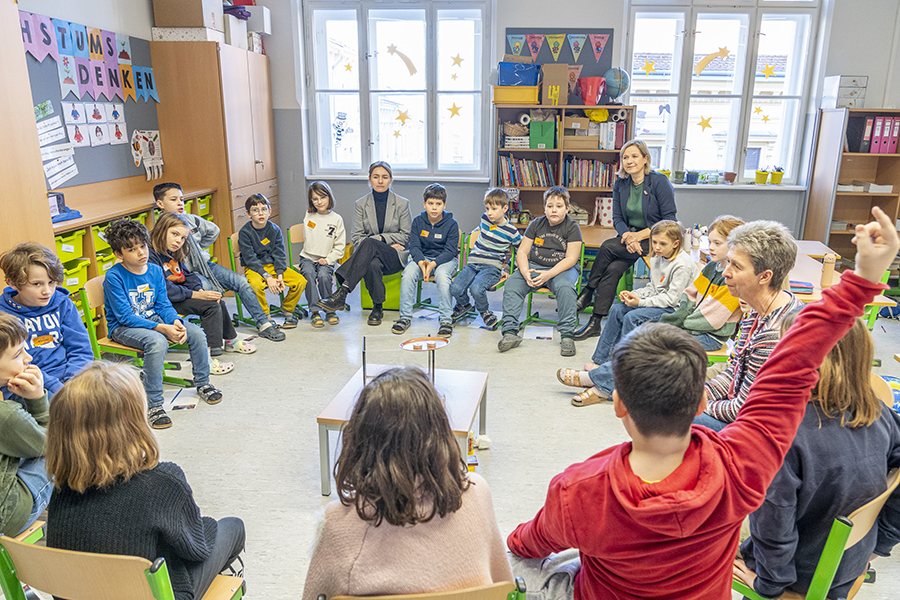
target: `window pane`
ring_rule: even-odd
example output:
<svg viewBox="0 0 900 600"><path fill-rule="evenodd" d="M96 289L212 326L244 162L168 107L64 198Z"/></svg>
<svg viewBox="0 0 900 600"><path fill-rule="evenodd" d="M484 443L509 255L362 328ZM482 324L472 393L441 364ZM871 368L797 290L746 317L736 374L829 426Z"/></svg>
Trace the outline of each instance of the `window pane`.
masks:
<svg viewBox="0 0 900 600"><path fill-rule="evenodd" d="M763 98L753 98L748 143L748 149L759 148L759 158L757 163L752 163L749 154L745 166L744 177L753 177L756 168L782 167L785 172L785 177L789 179L795 174L794 153L799 125L800 100L796 99Z"/></svg>
<svg viewBox="0 0 900 600"><path fill-rule="evenodd" d="M481 11L477 9L469 10L441 10L437 11L438 25L438 46L436 59L439 90L479 90L481 86L481 68L482 30Z"/></svg>
<svg viewBox="0 0 900 600"><path fill-rule="evenodd" d="M691 94L729 94L740 95L742 91L749 22L749 15L700 13L697 18L696 30L693 54Z"/></svg>
<svg viewBox="0 0 900 600"><path fill-rule="evenodd" d="M797 96L801 94L806 69L810 16L805 14L794 15L784 14L764 14L761 21L758 56L755 75L754 95L788 95Z"/></svg>
<svg viewBox="0 0 900 600"><path fill-rule="evenodd" d="M387 161L395 168L423 169L427 167L427 119L425 94L383 94L371 94L372 126L374 146L372 161L382 160Z"/></svg>
<svg viewBox="0 0 900 600"><path fill-rule="evenodd" d="M680 68L682 59L685 19L683 13L637 13L635 18L633 60L631 72L632 94L678 93Z"/></svg>
<svg viewBox="0 0 900 600"><path fill-rule="evenodd" d="M740 99L713 98L691 98L689 108L684 166L688 170L731 171L735 163L736 138L739 119Z"/></svg>
<svg viewBox="0 0 900 600"><path fill-rule="evenodd" d="M353 10L315 10L313 14L314 28L314 39L313 48L315 59L315 76L317 90L357 90L359 86L357 12Z"/></svg>
<svg viewBox="0 0 900 600"><path fill-rule="evenodd" d="M478 168L481 160L481 137L472 133L481 131L481 94L438 94L438 170L469 170Z"/></svg>
<svg viewBox="0 0 900 600"><path fill-rule="evenodd" d="M370 54L374 56L370 73L371 90L424 90L426 85L426 14L424 10L408 9L382 9L369 11L369 34Z"/></svg>
<svg viewBox="0 0 900 600"><path fill-rule="evenodd" d="M650 162L653 169L672 169L675 144L675 136L677 100L676 96L656 97L636 97L632 94L631 103L636 107L635 138L645 141L651 149L657 148L659 157Z"/></svg>
<svg viewBox="0 0 900 600"><path fill-rule="evenodd" d="M354 94L317 93L318 139L320 158L320 166L324 168L361 169L360 111L359 96Z"/></svg>

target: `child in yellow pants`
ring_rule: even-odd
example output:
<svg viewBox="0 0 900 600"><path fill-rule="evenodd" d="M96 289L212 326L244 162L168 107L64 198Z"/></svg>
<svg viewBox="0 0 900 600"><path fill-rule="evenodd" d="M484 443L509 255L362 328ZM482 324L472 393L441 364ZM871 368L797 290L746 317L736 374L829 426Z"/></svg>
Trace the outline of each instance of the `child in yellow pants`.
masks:
<svg viewBox="0 0 900 600"><path fill-rule="evenodd" d="M251 220L241 228L238 238L241 262L245 269L245 274L264 311L268 314L268 302L266 298L266 290L276 294L287 291L282 304L282 309L286 316L282 328L296 328L299 320L294 311L307 284L306 279L299 273L288 267L283 236L279 227L268 220L271 206L267 198L261 194L252 194L245 203L245 208Z"/></svg>

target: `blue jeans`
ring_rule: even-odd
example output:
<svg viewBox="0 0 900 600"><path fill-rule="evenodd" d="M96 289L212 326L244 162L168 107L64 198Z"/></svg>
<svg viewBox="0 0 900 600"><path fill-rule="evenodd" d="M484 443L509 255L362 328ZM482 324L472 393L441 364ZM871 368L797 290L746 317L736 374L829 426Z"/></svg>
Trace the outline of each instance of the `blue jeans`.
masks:
<svg viewBox="0 0 900 600"><path fill-rule="evenodd" d="M608 361L612 350L616 343L623 337L642 324L648 321L656 321L664 314L674 312L673 308L635 307L630 307L622 301L613 305L609 313L603 328L591 361L598 365Z"/></svg>
<svg viewBox="0 0 900 600"><path fill-rule="evenodd" d="M482 314L489 312L489 303L487 297L487 291L499 282L501 278L501 270L492 265L471 263L466 265L463 269L453 280L450 287L450 293L456 300L457 304L462 305L468 304L469 292L474 300L474 305L477 311Z"/></svg>
<svg viewBox="0 0 900 600"><path fill-rule="evenodd" d="M110 338L115 342L139 349L144 353L143 382L150 408L161 406L163 402L163 367L169 346L167 337L160 332L150 329L119 326L110 334ZM201 387L209 383L209 357L206 336L201 328L185 321L184 325L187 331L187 337L193 374L194 386ZM156 315L149 320L162 323L162 319Z"/></svg>
<svg viewBox="0 0 900 600"><path fill-rule="evenodd" d="M700 334L698 335L692 335L702 346L706 351L715 351L720 349L724 344L712 336L708 334Z"/></svg>
<svg viewBox="0 0 900 600"><path fill-rule="evenodd" d="M33 500L33 508L25 525L19 533L23 531L36 521L48 505L53 489L53 485L49 480L45 467L45 457L21 459L16 474L30 492Z"/></svg>
<svg viewBox="0 0 900 600"><path fill-rule="evenodd" d="M242 304L248 311L258 327L269 322L269 318L261 307L254 291L245 277L223 266L210 262L208 264L213 274L226 290L235 292L239 297ZM202 284L204 290L212 289L209 283L205 278L198 274Z"/></svg>
<svg viewBox="0 0 900 600"><path fill-rule="evenodd" d="M320 298L327 298L331 296L333 292L333 279L334 265L323 265L301 256L299 260L299 270L308 283L305 288L306 298L311 311L317 311L316 304Z"/></svg>
<svg viewBox="0 0 900 600"><path fill-rule="evenodd" d="M557 304L558 322L557 329L562 337L573 337L577 324L577 316L576 305L577 295L575 289L578 279L578 267L572 267L549 280L546 285L555 296ZM517 334L519 330L519 319L527 294L538 289L529 287L520 271L517 269L507 280L504 287L502 308L503 316L501 323L501 333ZM547 269L530 261L528 268L539 271Z"/></svg>
<svg viewBox="0 0 900 600"><path fill-rule="evenodd" d="M720 431L730 424L719 420L706 413L702 413L693 420L693 424L705 426L717 432Z"/></svg>
<svg viewBox="0 0 900 600"><path fill-rule="evenodd" d="M432 269L438 293L439 323L451 323L452 319L453 302L450 290L452 276L457 266L457 262L449 261ZM400 318L411 318L416 296L417 284L423 277L422 270L418 264L410 260L402 272L400 303Z"/></svg>

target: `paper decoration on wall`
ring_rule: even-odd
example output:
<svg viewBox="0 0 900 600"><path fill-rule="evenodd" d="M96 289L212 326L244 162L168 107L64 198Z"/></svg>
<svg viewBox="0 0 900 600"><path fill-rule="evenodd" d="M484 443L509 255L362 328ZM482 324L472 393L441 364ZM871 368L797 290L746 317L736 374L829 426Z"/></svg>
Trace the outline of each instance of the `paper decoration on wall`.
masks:
<svg viewBox="0 0 900 600"><path fill-rule="evenodd" d="M595 62L599 62L601 56L606 46L607 41L609 37L609 34L590 34L589 36L591 44L595 57Z"/></svg>
<svg viewBox="0 0 900 600"><path fill-rule="evenodd" d="M49 119L37 123L37 127L39 143L41 147L51 144L58 141L66 139L66 132L62 125L62 120L58 115Z"/></svg>
<svg viewBox="0 0 900 600"><path fill-rule="evenodd" d="M765 63L765 68L759 72L764 75L767 80L771 74L772 77L774 74L774 66L771 66L767 63Z"/></svg>
<svg viewBox="0 0 900 600"><path fill-rule="evenodd" d="M458 77L457 74L453 73L455 74L451 74L451 79L455 81Z"/></svg>
<svg viewBox="0 0 900 600"><path fill-rule="evenodd" d="M163 161L159 134L158 130L134 130L131 137L131 148L136 167L140 167L142 161L147 175L147 180L160 178L162 174L164 162Z"/></svg>
<svg viewBox="0 0 900 600"><path fill-rule="evenodd" d="M55 189L78 174L78 169L73 156L65 156L67 157L57 159L50 163L44 165L45 171L50 189Z"/></svg>
<svg viewBox="0 0 900 600"><path fill-rule="evenodd" d="M461 108L462 107L458 107L454 102L452 106L446 109L451 113L449 118L452 118L454 116L460 116L459 110L460 112Z"/></svg>
<svg viewBox="0 0 900 600"><path fill-rule="evenodd" d="M705 120L701 114L700 118L700 122L696 125L701 126L701 131L705 131L706 128L711 128L711 123L710 125L711 118L705 118Z"/></svg>
<svg viewBox="0 0 900 600"><path fill-rule="evenodd" d="M464 59L460 57L459 52L456 56L451 58L452 62L453 60L453 65L451 66L462 66L462 61L466 59Z"/></svg>
<svg viewBox="0 0 900 600"><path fill-rule="evenodd" d="M114 145L125 144L129 142L126 125L124 121L120 123L118 122L108 123L107 126L109 134L109 144Z"/></svg>
<svg viewBox="0 0 900 600"><path fill-rule="evenodd" d="M64 102L62 104L62 111L66 124L82 124L87 123L84 105L82 103Z"/></svg>
<svg viewBox="0 0 900 600"><path fill-rule="evenodd" d="M117 57L119 64L123 64L132 65L130 42L129 36L121 34L116 34L116 41Z"/></svg>
<svg viewBox="0 0 900 600"><path fill-rule="evenodd" d="M577 85L577 81L580 76L584 65L569 65L568 72L569 89L569 93L574 93Z"/></svg>
<svg viewBox="0 0 900 600"><path fill-rule="evenodd" d="M31 13L19 11L20 28L22 32L23 43L25 50L33 55L37 52L34 39L35 35L34 27Z"/></svg>
<svg viewBox="0 0 900 600"><path fill-rule="evenodd" d="M548 34L546 37L554 62L557 62L565 40L566 34Z"/></svg>
<svg viewBox="0 0 900 600"><path fill-rule="evenodd" d="M58 19L52 19L56 34L56 39L60 56L74 56L74 50L72 37L70 23L64 20Z"/></svg>
<svg viewBox="0 0 900 600"><path fill-rule="evenodd" d="M146 100L151 97L159 102L153 75L152 68L144 67L132 66L134 86L137 97Z"/></svg>
<svg viewBox="0 0 900 600"><path fill-rule="evenodd" d="M526 34L526 41L533 60L535 62L543 44L544 39L544 35L540 34Z"/></svg>
<svg viewBox="0 0 900 600"><path fill-rule="evenodd" d="M106 110L107 122L124 123L124 105L116 103L104 104Z"/></svg>
<svg viewBox="0 0 900 600"><path fill-rule="evenodd" d="M576 64L583 49L587 34L568 34L568 39L573 55Z"/></svg>
<svg viewBox="0 0 900 600"><path fill-rule="evenodd" d="M108 133L105 123L99 124L90 123L87 126L89 133L90 144L92 147L97 146L109 144Z"/></svg>
<svg viewBox="0 0 900 600"><path fill-rule="evenodd" d="M517 55L521 55L522 50L525 46L526 42L526 35L507 35L508 43L513 54Z"/></svg>
<svg viewBox="0 0 900 600"><path fill-rule="evenodd" d="M80 89L77 82L76 68L73 56L62 55L57 65L61 94L61 98L65 99L68 94L72 93L76 98L80 98Z"/></svg>
<svg viewBox="0 0 900 600"><path fill-rule="evenodd" d="M133 79L133 65L120 64L119 66L121 82L122 95L122 99L125 100L130 97L131 99L136 101L136 97Z"/></svg>
<svg viewBox="0 0 900 600"><path fill-rule="evenodd" d="M670 104L665 104L663 105L659 105L659 115L662 115L664 111L665 112L671 115L671 111Z"/></svg>
<svg viewBox="0 0 900 600"><path fill-rule="evenodd" d="M403 61L407 68L409 72L410 76L416 75L417 70L412 61L408 56L401 52L397 50L397 47L392 44L388 48L388 53L392 55L396 55Z"/></svg>
<svg viewBox="0 0 900 600"><path fill-rule="evenodd" d="M757 114L763 113L762 112L763 108L761 106L757 106L759 107L754 108L754 113Z"/></svg>
<svg viewBox="0 0 900 600"><path fill-rule="evenodd" d="M68 136L70 141L74 147L89 147L91 144L90 140L85 132L89 125L79 125L68 125L67 128Z"/></svg>
<svg viewBox="0 0 900 600"><path fill-rule="evenodd" d="M695 74L699 76L704 69L714 60L717 58L725 58L731 53L726 47L720 47L718 52L709 54L700 59L693 69Z"/></svg>
<svg viewBox="0 0 900 600"><path fill-rule="evenodd" d="M90 71L90 63L89 59L76 56L74 59L76 67L77 80L81 97L83 98L85 94L89 94L92 99L96 99Z"/></svg>
<svg viewBox="0 0 900 600"><path fill-rule="evenodd" d="M395 138L399 138L401 135L400 131L399 130L395 130L393 134L393 135Z"/></svg>
<svg viewBox="0 0 900 600"><path fill-rule="evenodd" d="M655 61L651 62L645 59L645 65L639 69L645 71L645 76L649 76L651 72L656 72L655 65Z"/></svg>
<svg viewBox="0 0 900 600"><path fill-rule="evenodd" d="M352 65L349 63L348 63L344 65L346 71L351 72L352 70Z"/></svg>
<svg viewBox="0 0 900 600"><path fill-rule="evenodd" d="M410 118L408 114L408 110L404 111L400 111L398 108L398 116L394 118L396 119L394 120L399 120L401 121L401 125L405 125L406 120Z"/></svg>
<svg viewBox="0 0 900 600"><path fill-rule="evenodd" d="M88 103L84 105L87 112L87 121L90 123L105 123L107 120L105 105L101 103Z"/></svg>
<svg viewBox="0 0 900 600"><path fill-rule="evenodd" d="M73 52L76 57L87 59L90 58L87 36L87 30L85 26L77 23L69 23L69 26L72 40Z"/></svg>
<svg viewBox="0 0 900 600"><path fill-rule="evenodd" d="M102 61L104 56L102 43L101 30L98 28L88 28L87 31L88 35L89 57L92 60Z"/></svg>
<svg viewBox="0 0 900 600"><path fill-rule="evenodd" d="M39 120L54 113L54 109L51 100L47 100L35 106L34 107L35 120Z"/></svg>
<svg viewBox="0 0 900 600"><path fill-rule="evenodd" d="M42 61L49 55L58 61L59 53L52 20L45 16L32 14L32 32L34 44L34 50L33 54L38 61ZM25 34L23 31L23 39Z"/></svg>
<svg viewBox="0 0 900 600"><path fill-rule="evenodd" d="M115 96L122 98L122 94L120 80L120 73L116 56L116 33L106 30L102 30L101 34L103 42L103 54L104 72L106 76L107 99L113 101Z"/></svg>

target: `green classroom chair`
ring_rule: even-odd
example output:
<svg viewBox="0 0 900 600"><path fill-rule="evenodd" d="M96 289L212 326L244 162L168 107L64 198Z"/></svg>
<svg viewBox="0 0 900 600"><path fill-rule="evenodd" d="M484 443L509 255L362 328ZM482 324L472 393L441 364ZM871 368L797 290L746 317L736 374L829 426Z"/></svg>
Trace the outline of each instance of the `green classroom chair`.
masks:
<svg viewBox="0 0 900 600"><path fill-rule="evenodd" d="M23 584L48 594L73 600L175 600L165 560L159 557L153 562L140 557L79 552L50 548L25 543L0 535L0 585L7 600L26 600ZM239 600L244 594L243 578L218 575L207 592L203 595L202 600Z"/></svg>
<svg viewBox="0 0 900 600"><path fill-rule="evenodd" d="M870 331L873 330L881 308L873 305L869 305L865 309L863 317L862 317ZM881 279L881 283L887 284L890 276L890 269L884 273Z"/></svg>
<svg viewBox="0 0 900 600"><path fill-rule="evenodd" d="M424 281L420 280L417 284L416 299L413 308L425 308L431 310L438 311L439 307L433 302L431 298L422 299L422 289ZM457 268L451 278L451 281L461 271L464 265L464 258L467 235L460 230L459 233L458 247ZM427 281L434 282L434 276L432 274Z"/></svg>

